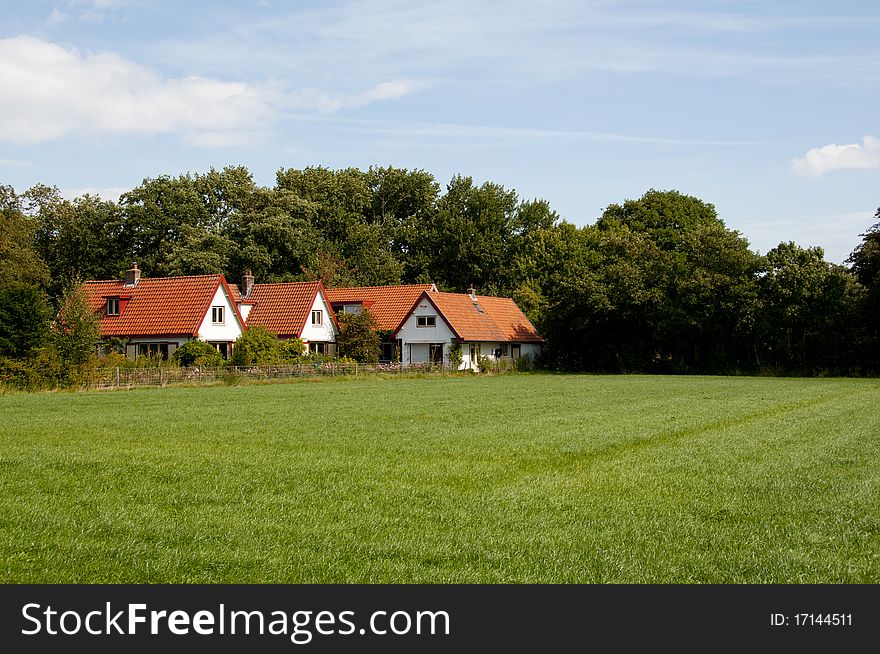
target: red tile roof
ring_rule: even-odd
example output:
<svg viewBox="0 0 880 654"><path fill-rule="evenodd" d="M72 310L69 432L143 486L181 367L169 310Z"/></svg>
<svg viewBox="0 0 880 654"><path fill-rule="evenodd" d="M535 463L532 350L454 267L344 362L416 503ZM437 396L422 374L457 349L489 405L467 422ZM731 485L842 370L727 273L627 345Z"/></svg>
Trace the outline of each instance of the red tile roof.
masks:
<svg viewBox="0 0 880 654"><path fill-rule="evenodd" d="M417 299L425 292L435 288L433 284L415 284L409 285L337 288L327 289L326 294L330 304L343 303L362 303L375 317L379 330L395 330L409 313Z"/></svg>
<svg viewBox="0 0 880 654"><path fill-rule="evenodd" d="M248 304L252 304L252 298L243 299L241 293L240 288L238 284L227 284L231 292L233 302L236 303Z"/></svg>
<svg viewBox="0 0 880 654"><path fill-rule="evenodd" d="M299 337L305 325L316 296L324 288L319 281L303 282L255 284L248 300L254 304L247 320L247 327L260 326L279 336L288 337Z"/></svg>
<svg viewBox="0 0 880 654"><path fill-rule="evenodd" d="M486 296L477 296L479 304L494 321L506 341L527 342L543 342L543 338L538 333L534 326L511 298Z"/></svg>
<svg viewBox="0 0 880 654"><path fill-rule="evenodd" d="M193 276L160 278L141 278L135 286L127 287L120 280L90 281L84 283L82 287L91 308L100 315L101 337L120 337L172 335L196 336L218 287L226 284L222 275ZM121 313L117 316L106 315L106 298L121 297Z"/></svg>
<svg viewBox="0 0 880 654"><path fill-rule="evenodd" d="M531 342L540 343L544 340L512 299L488 296L476 296L476 302L468 294L437 292L427 292L423 295L431 301L456 335L461 341L520 342ZM406 314L407 318L417 304L417 300Z"/></svg>

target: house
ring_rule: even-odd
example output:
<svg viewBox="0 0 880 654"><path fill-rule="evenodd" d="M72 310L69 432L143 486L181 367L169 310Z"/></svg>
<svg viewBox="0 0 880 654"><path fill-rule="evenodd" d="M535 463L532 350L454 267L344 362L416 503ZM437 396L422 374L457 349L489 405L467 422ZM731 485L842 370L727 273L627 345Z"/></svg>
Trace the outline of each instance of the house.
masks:
<svg viewBox="0 0 880 654"><path fill-rule="evenodd" d="M334 355L339 328L336 313L372 312L382 339L382 361L400 361L402 366L450 362L450 349L461 347L461 369L476 369L481 356L493 361L516 361L523 357L533 359L539 355L543 340L512 299L468 294L439 292L434 284L325 289L321 281L256 284L250 271L244 275L241 285L229 285L222 274L143 279L135 263L122 280L88 281L82 286L90 306L99 316L101 338L122 340L127 356L147 355L169 359L184 342L199 338L212 344L226 359L231 355L235 340L248 329L259 325L282 339L301 338L310 352Z"/></svg>
<svg viewBox="0 0 880 654"><path fill-rule="evenodd" d="M543 339L511 298L478 296L470 288L468 294L450 293L427 290L421 293L392 335L399 342L402 366L430 363L448 363L450 346L461 345L462 361L458 369L477 369L480 356L488 357L490 361L517 361L523 356L532 361L540 354Z"/></svg>
<svg viewBox="0 0 880 654"><path fill-rule="evenodd" d="M141 272L135 263L126 273L123 280L88 281L82 287L90 307L99 315L100 335L103 340L118 339L124 343L125 353L131 358L141 354L169 359L179 346L190 340L199 339L209 342L225 357L229 357L234 342L245 330L245 323L233 298L233 293L222 274L157 278L141 278Z"/></svg>
<svg viewBox="0 0 880 654"><path fill-rule="evenodd" d="M425 291L437 291L435 284L413 284L409 285L331 288L326 290L327 297L335 313L360 313L366 309L372 314L376 322L381 341L380 361L398 361L399 345L392 335L411 309L414 303Z"/></svg>
<svg viewBox="0 0 880 654"><path fill-rule="evenodd" d="M231 285L234 301L245 321L246 328L257 326L262 327L275 334L281 339L301 338L310 352L331 355L335 354L335 344L338 331L338 323L321 281L255 284L252 273L248 272L244 275L241 286Z"/></svg>

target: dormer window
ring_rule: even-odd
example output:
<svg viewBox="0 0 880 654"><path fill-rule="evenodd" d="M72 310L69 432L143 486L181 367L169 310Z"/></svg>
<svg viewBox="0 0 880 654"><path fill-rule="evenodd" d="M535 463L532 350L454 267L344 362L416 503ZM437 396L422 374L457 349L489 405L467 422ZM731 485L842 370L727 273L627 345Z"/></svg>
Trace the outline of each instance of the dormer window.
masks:
<svg viewBox="0 0 880 654"><path fill-rule="evenodd" d="M419 328L429 328L436 327L436 315L425 315L423 316L416 316L416 326Z"/></svg>
<svg viewBox="0 0 880 654"><path fill-rule="evenodd" d="M313 310L311 313L311 324L314 326L321 326L323 323L323 312L320 310Z"/></svg>
<svg viewBox="0 0 880 654"><path fill-rule="evenodd" d="M225 321L225 312L223 306L213 306L212 309L212 324L223 324Z"/></svg>
<svg viewBox="0 0 880 654"><path fill-rule="evenodd" d="M106 303L106 315L111 316L118 316L120 313L120 302L119 298L107 298Z"/></svg>

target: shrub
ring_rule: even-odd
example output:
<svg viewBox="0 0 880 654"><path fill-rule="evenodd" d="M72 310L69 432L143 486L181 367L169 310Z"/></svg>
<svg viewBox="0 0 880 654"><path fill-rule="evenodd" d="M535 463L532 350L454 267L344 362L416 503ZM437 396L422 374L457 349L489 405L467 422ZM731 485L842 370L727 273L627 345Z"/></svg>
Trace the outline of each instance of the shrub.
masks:
<svg viewBox="0 0 880 654"><path fill-rule="evenodd" d="M477 362L478 364L478 368L481 373L487 373L492 371L494 363L490 357L484 355L480 355Z"/></svg>
<svg viewBox="0 0 880 654"><path fill-rule="evenodd" d="M342 314L338 315L339 327L339 333L337 337L338 354L343 357L347 357L359 362L370 363L378 363L381 351L380 337L377 332L377 324L372 314L366 310L358 314Z"/></svg>
<svg viewBox="0 0 880 654"><path fill-rule="evenodd" d="M461 344L456 339L452 339L448 351L448 360L453 369L456 370L460 367L463 360L463 353Z"/></svg>
<svg viewBox="0 0 880 654"><path fill-rule="evenodd" d="M210 344L204 341L198 340L193 340L185 343L174 351L173 359L181 365L188 367L193 365L214 367L223 365L224 363L222 356L219 351Z"/></svg>
<svg viewBox="0 0 880 654"><path fill-rule="evenodd" d="M90 308L84 293L80 288L73 288L67 293L62 301L61 306L50 333L50 341L61 360L71 368L75 368L85 364L95 357L100 331L97 315Z"/></svg>
<svg viewBox="0 0 880 654"><path fill-rule="evenodd" d="M302 362L306 352L306 347L301 339L297 338L287 340L280 344L279 349L280 360L285 363L293 364Z"/></svg>
<svg viewBox="0 0 880 654"><path fill-rule="evenodd" d="M269 365L277 363L281 357L281 344L275 335L262 327L255 326L250 328L235 341L231 362L237 366L262 365Z"/></svg>

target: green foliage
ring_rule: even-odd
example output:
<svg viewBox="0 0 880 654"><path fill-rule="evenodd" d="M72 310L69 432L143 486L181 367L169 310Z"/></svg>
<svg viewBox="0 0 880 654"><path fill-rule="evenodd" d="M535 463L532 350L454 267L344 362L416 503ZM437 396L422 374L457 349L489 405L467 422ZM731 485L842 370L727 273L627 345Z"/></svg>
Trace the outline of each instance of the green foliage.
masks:
<svg viewBox="0 0 880 654"><path fill-rule="evenodd" d="M271 365L277 363L280 358L280 343L276 335L261 327L255 326L250 328L235 341L231 360L232 364L238 366L261 365Z"/></svg>
<svg viewBox="0 0 880 654"><path fill-rule="evenodd" d="M173 359L181 365L186 367L193 366L206 366L211 367L222 366L224 362L223 358L219 351L212 345L204 341L198 340L193 340L185 343L176 349L173 355Z"/></svg>
<svg viewBox="0 0 880 654"><path fill-rule="evenodd" d="M279 347L280 361L284 363L300 363L307 354L307 349L301 338L293 338L282 342Z"/></svg>
<svg viewBox="0 0 880 654"><path fill-rule="evenodd" d="M49 271L45 261L35 247L35 242L39 221L24 214L23 207L26 198L16 195L11 186L0 186L0 285L19 284L33 285L39 288L46 288L50 281Z"/></svg>
<svg viewBox="0 0 880 654"><path fill-rule="evenodd" d="M317 167L278 170L275 187L258 187L247 168L232 166L204 173L148 178L115 203L86 195L67 201L55 187L39 184L19 195L10 186L0 186L0 353L20 358L34 357L43 341L45 299L58 308L65 288L78 279L116 279L135 260L147 275L224 273L233 282L252 269L258 282L322 279L327 286L436 282L443 290L463 292L472 283L480 293L512 296L546 339L542 365L582 370L672 372L799 371L880 372L880 212L849 260L850 270L824 262L821 254L802 255L781 249L768 259L754 254L741 234L726 227L711 203L673 190L650 190L640 197L608 205L594 225L579 228L561 219L545 199L520 200L514 191L490 181L480 184L463 175L453 176L443 192L431 173L390 167L332 169ZM277 361L297 361L298 354L293 350L272 353ZM32 300L36 309L31 316L23 307Z"/></svg>
<svg viewBox="0 0 880 654"><path fill-rule="evenodd" d="M486 373L491 372L494 368L494 363L492 359L488 356L484 355L479 355L477 359L478 369L480 373Z"/></svg>
<svg viewBox="0 0 880 654"><path fill-rule="evenodd" d="M763 357L762 365L779 365L784 369L810 373L819 370L838 370L854 358L854 345L860 341L858 314L864 290L847 270L824 261L822 248L802 248L791 242L781 244L766 254L766 271L758 283L760 310L756 327L759 356Z"/></svg>
<svg viewBox="0 0 880 654"><path fill-rule="evenodd" d="M453 370L458 370L462 364L463 358L463 350L460 342L453 338L450 342L450 345L448 349L448 359Z"/></svg>
<svg viewBox="0 0 880 654"><path fill-rule="evenodd" d="M89 306L81 287L73 286L65 295L62 300L60 309L51 328L49 342L62 362L72 370L80 368L94 359L96 355L96 347L100 334L98 316Z"/></svg>
<svg viewBox="0 0 880 654"><path fill-rule="evenodd" d="M33 350L41 345L47 337L51 314L45 292L34 285L15 281L0 280L0 356L22 359L30 355Z"/></svg>
<svg viewBox="0 0 880 654"><path fill-rule="evenodd" d="M374 317L370 312L365 310L358 314L348 314L342 313L338 314L339 330L337 337L337 347L340 356L349 358L355 361L366 363L378 363L381 351L380 337L377 332L377 324Z"/></svg>

